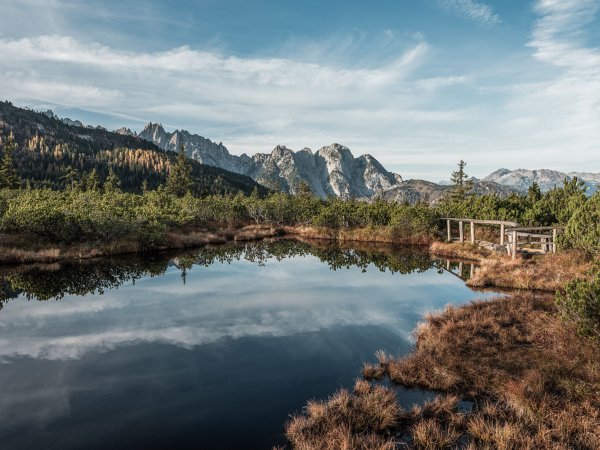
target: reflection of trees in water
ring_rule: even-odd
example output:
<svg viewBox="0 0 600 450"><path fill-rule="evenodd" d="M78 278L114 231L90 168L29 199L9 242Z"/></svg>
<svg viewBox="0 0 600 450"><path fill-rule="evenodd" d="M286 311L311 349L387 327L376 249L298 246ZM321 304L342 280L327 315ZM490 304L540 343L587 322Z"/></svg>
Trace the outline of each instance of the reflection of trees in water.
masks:
<svg viewBox="0 0 600 450"><path fill-rule="evenodd" d="M363 245L350 247L327 243L311 244L294 240L283 239L239 244L233 243L217 246L210 246L191 252L186 252L175 255L158 255L129 258L110 258L84 262L73 262L60 265L28 267L24 266L3 270L0 274L0 309L3 303L22 294L28 299L46 300L51 299L59 299L67 295L83 295L93 293L102 293L108 289L114 289L127 282L136 280L142 277L163 275L170 263L181 270L183 283L188 270L195 266L203 266L207 267L216 263L227 264L237 261L245 260L263 267L269 259L282 260L286 258L312 256L327 264L332 270L349 269L358 266L364 273L371 264L381 271L404 274L414 272L422 272L431 268L434 264L427 252L419 252L414 248L392 247L383 247L379 245Z"/></svg>

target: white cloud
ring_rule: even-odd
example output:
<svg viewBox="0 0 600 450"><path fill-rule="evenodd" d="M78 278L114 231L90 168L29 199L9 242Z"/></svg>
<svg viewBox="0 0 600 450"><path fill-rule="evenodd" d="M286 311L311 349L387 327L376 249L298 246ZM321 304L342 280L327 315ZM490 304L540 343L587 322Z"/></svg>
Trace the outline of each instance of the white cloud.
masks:
<svg viewBox="0 0 600 450"><path fill-rule="evenodd" d="M473 0L437 0L443 9L458 15L472 20L485 25L493 25L501 22L500 18L489 5Z"/></svg>
<svg viewBox="0 0 600 450"><path fill-rule="evenodd" d="M445 179L459 158L468 160L472 175L483 176L499 167L552 168L562 170L600 170L600 50L589 44L587 30L594 26L600 2L596 0L539 0L528 47L519 47L477 67L477 56L465 63L458 50L428 43L423 34L380 29L375 36L355 31L307 41L296 40L272 53L286 57L238 56L223 51L201 50L185 46L164 50L133 51L61 35L15 38L0 34L0 60L11 62L0 66L0 98L36 108L52 105L58 112L77 109L100 114L102 125L115 128L125 125L138 130L147 121L162 122L168 129L184 128L224 143L234 154L267 152L280 143L296 149L308 146L314 149L337 141L350 147L354 153L371 153L389 168L408 178ZM444 0L443 5L449 11L488 25L501 21L489 6L475 1ZM485 42L469 48L478 54ZM71 118L80 118L77 112L67 112Z"/></svg>

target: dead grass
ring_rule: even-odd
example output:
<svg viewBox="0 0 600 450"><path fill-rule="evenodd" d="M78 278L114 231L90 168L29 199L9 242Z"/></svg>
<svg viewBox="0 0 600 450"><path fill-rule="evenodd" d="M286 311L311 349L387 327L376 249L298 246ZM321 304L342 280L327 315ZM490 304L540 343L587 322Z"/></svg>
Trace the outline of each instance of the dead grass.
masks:
<svg viewBox="0 0 600 450"><path fill-rule="evenodd" d="M166 248L185 248L201 246L207 244L218 244L227 242L226 238L215 233L204 231L178 232L172 231L167 233L167 240L168 244L164 246Z"/></svg>
<svg viewBox="0 0 600 450"><path fill-rule="evenodd" d="M514 289L556 291L575 278L584 276L590 270L592 262L585 254L575 251L563 252L555 254L535 255L527 257L520 256L513 260L507 255L493 252L475 245L467 244L439 242L434 242L430 247L430 253L437 256L479 261L479 265L475 270L474 275L467 281L467 285L474 287L496 287Z"/></svg>
<svg viewBox="0 0 600 450"><path fill-rule="evenodd" d="M283 230L273 227L256 225L252 225L243 228L237 231L233 237L234 241L251 241L280 236L284 234Z"/></svg>
<svg viewBox="0 0 600 450"><path fill-rule="evenodd" d="M467 260L479 261L492 255L491 251L473 244L468 243L462 244L458 243L442 242L437 241L432 243L430 246L430 253L436 256L455 258Z"/></svg>
<svg viewBox="0 0 600 450"><path fill-rule="evenodd" d="M294 226L290 227L283 227L286 233L308 239L315 239L336 241L343 242L366 242L407 245L428 245L432 243L434 239L434 235L420 234L408 236L403 235L396 229L392 227L371 227L347 229L339 229L339 230L321 227L307 226Z"/></svg>
<svg viewBox="0 0 600 450"><path fill-rule="evenodd" d="M308 402L302 414L294 416L286 425L286 434L294 448L306 450L311 449L372 449L391 450L395 448L396 442L394 436L389 433L401 419L401 411L397 403L394 390L380 385L374 386L364 380L358 380L353 393L343 389L334 394L326 401L313 400Z"/></svg>
<svg viewBox="0 0 600 450"><path fill-rule="evenodd" d="M570 325L560 320L550 295L538 293L520 293L512 296L457 307L449 306L442 312L429 315L415 332L417 340L413 353L403 358L393 358L380 352L376 355L377 363L367 363L362 370L366 379L376 380L386 376L393 382L410 387L419 387L443 392L432 401L408 411L395 410L396 421L387 421L384 428L357 426L366 423L366 419L348 420L356 414L363 418L368 407L373 415L382 408L378 402L368 402L356 413L350 410L355 404L347 400L344 414L329 414L340 400L318 403L318 412L308 409L290 422L299 440L290 439L295 448L318 448L326 443L333 417L344 417L344 430L353 436L376 435L385 442L395 435L396 443L416 448L521 449L600 449L600 344L580 337ZM354 396L368 395L374 387L369 384L356 384ZM473 401L472 411L459 410L458 405L461 398ZM411 437L403 443L399 437L407 434ZM311 441L315 447L298 445Z"/></svg>
<svg viewBox="0 0 600 450"><path fill-rule="evenodd" d="M0 247L0 264L22 263L47 262L55 261L60 256L60 250L57 248L50 248L39 250L28 250L16 248L4 248Z"/></svg>
<svg viewBox="0 0 600 450"><path fill-rule="evenodd" d="M496 255L482 260L479 267L475 271L474 276L469 279L467 285L475 287L488 287L493 286L517 289L556 291L575 278L582 277L590 270L592 262L585 255L578 252L566 252L554 254L538 255L526 259L520 257L514 260L505 256Z"/></svg>

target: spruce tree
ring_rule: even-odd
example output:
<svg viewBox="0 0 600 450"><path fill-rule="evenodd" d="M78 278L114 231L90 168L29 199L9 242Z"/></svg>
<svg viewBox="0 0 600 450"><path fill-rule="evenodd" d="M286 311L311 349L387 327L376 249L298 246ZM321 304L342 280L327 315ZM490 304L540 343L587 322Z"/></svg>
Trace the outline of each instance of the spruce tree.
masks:
<svg viewBox="0 0 600 450"><path fill-rule="evenodd" d="M97 191L99 186L99 181L97 173L95 168L93 168L87 175L84 180L85 186L85 190L90 191Z"/></svg>
<svg viewBox="0 0 600 450"><path fill-rule="evenodd" d="M453 172L451 176L451 181L454 186L451 196L453 200L461 200L465 198L469 192L473 188L473 184L471 180L468 180L468 176L464 169L465 169L466 165L465 161L461 159L458 165L458 170Z"/></svg>
<svg viewBox="0 0 600 450"><path fill-rule="evenodd" d="M3 188L14 189L19 187L19 178L16 173L13 161L13 156L17 149L17 145L15 141L12 133L10 133L3 149L2 155L2 159L0 163L0 189Z"/></svg>
<svg viewBox="0 0 600 450"><path fill-rule="evenodd" d="M184 196L192 187L192 167L184 152L184 147L181 143L175 163L171 165L166 184L166 193L180 197Z"/></svg>
<svg viewBox="0 0 600 450"><path fill-rule="evenodd" d="M120 185L120 180L119 178L114 171L112 167L113 166L110 166L108 175L104 183L104 188L105 192L113 192L119 189Z"/></svg>

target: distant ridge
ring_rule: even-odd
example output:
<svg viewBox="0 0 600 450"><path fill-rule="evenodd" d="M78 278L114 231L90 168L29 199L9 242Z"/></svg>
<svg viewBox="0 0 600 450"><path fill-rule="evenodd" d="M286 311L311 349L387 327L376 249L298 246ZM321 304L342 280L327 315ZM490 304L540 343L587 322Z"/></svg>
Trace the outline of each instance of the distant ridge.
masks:
<svg viewBox="0 0 600 450"><path fill-rule="evenodd" d="M51 111L38 112L30 109L17 107L8 102L0 102L0 150L11 132L19 146L15 159L18 173L22 179L37 187L63 188L75 178L80 178L95 169L100 181L105 180L110 167L117 175L124 190L140 192L144 181L151 190L165 182L170 164L175 158L175 153L163 150L151 142L138 136L129 129L124 128L111 132L100 126L84 126L80 121L59 118ZM201 194L235 194L239 192L249 194L254 190L264 193L269 191L249 177L212 166L206 166L192 159L192 173L194 192Z"/></svg>

